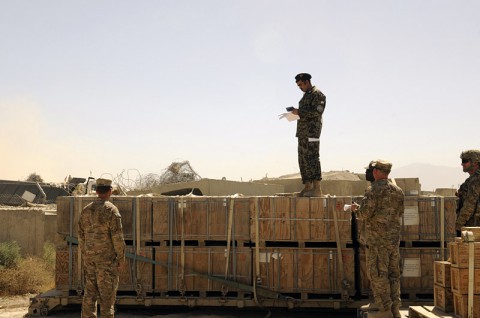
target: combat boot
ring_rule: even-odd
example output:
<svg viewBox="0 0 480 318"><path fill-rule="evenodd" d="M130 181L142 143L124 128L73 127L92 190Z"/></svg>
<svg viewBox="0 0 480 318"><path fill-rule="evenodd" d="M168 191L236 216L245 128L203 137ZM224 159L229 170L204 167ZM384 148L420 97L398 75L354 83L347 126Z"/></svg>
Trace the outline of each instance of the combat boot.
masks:
<svg viewBox="0 0 480 318"><path fill-rule="evenodd" d="M306 193L312 190L313 188L313 183L310 181L306 181L305 184L304 189L301 190L298 196L300 197L304 197Z"/></svg>
<svg viewBox="0 0 480 318"><path fill-rule="evenodd" d="M391 312L392 310L393 318L401 318L401 315L400 310L398 306L392 305Z"/></svg>
<svg viewBox="0 0 480 318"><path fill-rule="evenodd" d="M365 312L378 311L380 309L378 305L374 303L369 303L369 304L361 306L360 309L361 311Z"/></svg>
<svg viewBox="0 0 480 318"><path fill-rule="evenodd" d="M303 196L308 197L320 197L322 194L320 182L320 180L315 180L313 183L313 188L309 191L305 192Z"/></svg>

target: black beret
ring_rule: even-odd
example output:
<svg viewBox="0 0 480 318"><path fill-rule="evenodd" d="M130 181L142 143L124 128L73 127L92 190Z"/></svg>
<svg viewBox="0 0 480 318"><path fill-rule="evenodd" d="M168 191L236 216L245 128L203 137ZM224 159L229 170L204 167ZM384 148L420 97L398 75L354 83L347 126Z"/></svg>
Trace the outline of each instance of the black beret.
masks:
<svg viewBox="0 0 480 318"><path fill-rule="evenodd" d="M309 80L313 77L309 74L307 73L301 73L295 76L295 81L297 82L301 80L304 81Z"/></svg>

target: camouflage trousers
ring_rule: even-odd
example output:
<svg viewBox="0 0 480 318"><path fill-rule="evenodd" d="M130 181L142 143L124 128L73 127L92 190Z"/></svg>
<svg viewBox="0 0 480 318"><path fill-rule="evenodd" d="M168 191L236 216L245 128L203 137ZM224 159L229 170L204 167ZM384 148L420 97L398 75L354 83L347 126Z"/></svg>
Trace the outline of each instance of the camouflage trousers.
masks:
<svg viewBox="0 0 480 318"><path fill-rule="evenodd" d="M85 285L82 306L82 318L97 317L97 299L100 306L101 317L114 317L114 307L119 280L118 267L110 262L98 263L94 261L85 261L84 263Z"/></svg>
<svg viewBox="0 0 480 318"><path fill-rule="evenodd" d="M384 307L384 310L389 310L390 306L399 308L401 306L400 289L400 254L398 245L396 246L390 245L388 246L367 246L366 252L367 268L367 273L370 280L370 284L375 304L380 308Z"/></svg>
<svg viewBox="0 0 480 318"><path fill-rule="evenodd" d="M298 138L298 159L300 171L303 183L310 181L321 180L321 168L319 154L319 141L308 141L308 138Z"/></svg>

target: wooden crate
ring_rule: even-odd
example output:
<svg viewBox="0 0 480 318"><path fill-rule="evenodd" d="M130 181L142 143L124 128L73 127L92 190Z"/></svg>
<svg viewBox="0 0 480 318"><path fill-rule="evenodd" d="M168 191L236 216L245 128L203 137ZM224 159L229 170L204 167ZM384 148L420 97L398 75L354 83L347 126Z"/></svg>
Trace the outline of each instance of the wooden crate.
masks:
<svg viewBox="0 0 480 318"><path fill-rule="evenodd" d="M454 242L449 243L450 254L452 266L463 268L468 268L469 264L469 248L468 244L474 244L474 268L480 268L480 242L469 243L465 243L458 240Z"/></svg>
<svg viewBox="0 0 480 318"><path fill-rule="evenodd" d="M227 247L220 246L212 247L192 247L169 246L165 247L155 247L155 260L162 265L155 265L155 271L154 292L159 293L171 291L195 291L199 292L216 291L220 291L225 287L222 287L222 283L210 280L198 274L211 275L225 277L225 272L227 268L227 279L233 281L245 284L252 285L252 256L251 249L247 247L231 247L229 255L227 252ZM226 286L231 291L236 289Z"/></svg>
<svg viewBox="0 0 480 318"><path fill-rule="evenodd" d="M406 196L404 201L405 207L404 215L402 218L402 224L401 241L441 241L441 218L443 213L444 231L443 239L446 241L452 241L456 234L455 228L456 214L456 197L424 196Z"/></svg>
<svg viewBox="0 0 480 318"><path fill-rule="evenodd" d="M153 263L145 262L135 258L126 258L126 265L119 273L119 282L118 291L134 291L138 289L142 295L153 290ZM153 260L153 247L141 247L137 255L149 259ZM135 254L135 249L131 246L127 246L126 253Z"/></svg>
<svg viewBox="0 0 480 318"><path fill-rule="evenodd" d="M150 223L146 224L144 219L143 226L140 228L144 230L148 228L148 224L151 223L151 211L141 211L136 208L136 197L112 196L110 200L118 209L122 217L122 226L124 238L126 240L131 240L135 239L134 234L136 233L134 225L135 225L134 220L136 217L135 213L138 211L141 217L146 217L146 221ZM141 234L145 234L148 235L142 239L151 240L151 233L145 233L140 231ZM144 199L141 201L145 203Z"/></svg>
<svg viewBox="0 0 480 318"><path fill-rule="evenodd" d="M153 217L153 241L188 239L186 240L227 240L228 236L229 223L229 214L232 213L232 222L231 239L246 241L250 240L250 213L251 203L249 198L211 197L177 197L173 198L154 198L152 203ZM233 199L233 209L230 213L231 203Z"/></svg>
<svg viewBox="0 0 480 318"><path fill-rule="evenodd" d="M458 198L456 197L444 197L445 221L445 240L448 241L453 241L456 236L456 210Z"/></svg>
<svg viewBox="0 0 480 318"><path fill-rule="evenodd" d="M456 235L455 227L456 215L456 198L450 197L450 198L426 196L418 196L419 222L419 240L424 241L439 241L442 239L441 234L441 225L442 215L443 213L444 233L444 240L451 241Z"/></svg>
<svg viewBox="0 0 480 318"><path fill-rule="evenodd" d="M342 254L343 268L340 267L337 251L337 249L317 248L260 248L258 260L255 251L253 251L254 263L254 268L257 261L260 263L260 276L262 286L275 291L283 293L300 293L323 294L329 295L342 293L342 281L344 276L349 285L346 291L351 295L355 295L354 254L353 249L342 249Z"/></svg>
<svg viewBox="0 0 480 318"><path fill-rule="evenodd" d="M137 218L136 213L140 213L138 219L140 223L139 231L141 240L152 240L151 224L152 224L151 198L140 198L128 196L112 196L110 200L119 210L122 217L122 227L125 240L132 240L137 238L133 236L136 231L134 218ZM57 197L57 232L65 236L70 234L74 237L78 237L78 222L83 208L97 199L96 196L84 196L80 197Z"/></svg>
<svg viewBox="0 0 480 318"><path fill-rule="evenodd" d="M345 204L351 204L353 200L351 196L343 196L341 197L319 198L311 198L310 204L311 210L310 214L312 219L311 226L311 239L316 241L329 242L336 242L336 233L334 217L336 217L338 226L339 236L342 243L352 243L351 218L351 213L344 212L343 208Z"/></svg>
<svg viewBox="0 0 480 318"><path fill-rule="evenodd" d="M78 222L81 212L85 206L94 201L97 198L94 196L76 197L70 196L72 197L57 197L57 233L64 235L71 235L78 238Z"/></svg>
<svg viewBox="0 0 480 318"><path fill-rule="evenodd" d="M308 241L313 239L311 232L310 222L311 216L311 202L316 200L313 198L311 199L307 197L297 197L292 199L292 209L291 216L294 221L292 231L292 241Z"/></svg>
<svg viewBox="0 0 480 318"><path fill-rule="evenodd" d="M71 289L76 290L78 286L78 245L73 245L71 246L56 247L56 255L55 278L55 288L58 290L69 290Z"/></svg>
<svg viewBox="0 0 480 318"><path fill-rule="evenodd" d="M57 247L56 253L55 287L59 290L72 290L83 289L84 285L83 264L79 266L78 258L79 254L78 244L73 246ZM137 284L141 284L143 292L151 291L152 287L152 265L138 260L134 260L130 258L126 258L126 265L119 273L119 282L118 291L135 291L137 288ZM152 259L152 247L141 248L139 255ZM134 248L129 245L125 251L133 254Z"/></svg>
<svg viewBox="0 0 480 318"><path fill-rule="evenodd" d="M441 260L441 248L400 248L401 260L402 263L401 268L402 272L401 281L401 289L402 293L426 293L433 294L434 276L434 266L431 265L436 261Z"/></svg>
<svg viewBox="0 0 480 318"><path fill-rule="evenodd" d="M434 264L434 283L437 285L445 287L450 287L451 285L451 277L450 273L451 263L447 261L435 261Z"/></svg>
<svg viewBox="0 0 480 318"><path fill-rule="evenodd" d="M295 198L287 197L260 197L255 200L258 200L258 223L259 231L258 235L260 241L289 241L293 239L291 228L293 223L297 222L292 217L292 201ZM256 241L256 216L257 212L253 209L251 215L252 220L251 224L252 228L251 231L252 241Z"/></svg>
<svg viewBox="0 0 480 318"><path fill-rule="evenodd" d="M352 197L336 197L332 198L324 197L300 198L296 197L260 197L253 200L258 200L258 209L259 237L260 241L294 242L298 242L302 243L306 241L317 242L336 242L336 238L334 218L334 213L337 218L340 238L342 243L348 243L352 242L351 231L351 214L343 212L343 205L346 203L351 204ZM256 241L256 213L254 208L252 208L251 219L251 240Z"/></svg>
<svg viewBox="0 0 480 318"><path fill-rule="evenodd" d="M451 287L452 291L458 294L468 294L469 270L468 268L451 267ZM476 268L478 269L474 269L474 294L480 294L480 268Z"/></svg>
<svg viewBox="0 0 480 318"><path fill-rule="evenodd" d="M401 225L402 225L401 229L400 238L403 241L412 241L419 240L419 228L420 218L418 202L418 196L412 196L410 197L405 197L404 204L404 214L401 220Z"/></svg>
<svg viewBox="0 0 480 318"><path fill-rule="evenodd" d="M453 301L453 295L452 291L450 287L446 287L435 284L434 287L434 306L441 310L445 312L453 312L454 308Z"/></svg>
<svg viewBox="0 0 480 318"><path fill-rule="evenodd" d="M468 295L464 295L455 293L453 293L454 307L454 312L457 317L462 318L468 318ZM474 295L473 300L473 318L480 318L480 295Z"/></svg>

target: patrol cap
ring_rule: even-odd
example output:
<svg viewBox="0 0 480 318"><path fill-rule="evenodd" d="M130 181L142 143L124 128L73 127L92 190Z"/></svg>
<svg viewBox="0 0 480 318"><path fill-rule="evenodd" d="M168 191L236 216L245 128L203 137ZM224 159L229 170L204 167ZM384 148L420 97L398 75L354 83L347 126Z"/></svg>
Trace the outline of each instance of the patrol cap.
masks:
<svg viewBox="0 0 480 318"><path fill-rule="evenodd" d="M378 160L375 160L370 163L371 167L376 169L381 170L388 173L391 171L392 165L390 162L380 159L376 159Z"/></svg>
<svg viewBox="0 0 480 318"><path fill-rule="evenodd" d="M97 179L96 180L96 186L99 187L110 187L111 189L112 180L101 178Z"/></svg>
<svg viewBox="0 0 480 318"><path fill-rule="evenodd" d="M301 80L302 81L310 80L313 77L310 74L306 73L301 73L295 76L295 81L297 82Z"/></svg>
<svg viewBox="0 0 480 318"><path fill-rule="evenodd" d="M473 149L471 150L467 150L462 152L460 156L461 159L464 160L470 160L473 162L480 162L480 150Z"/></svg>

